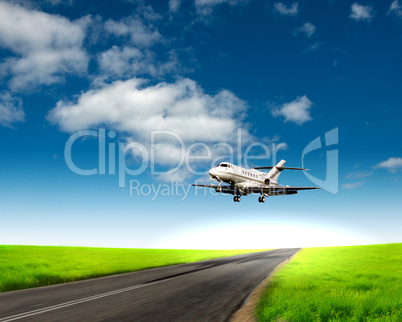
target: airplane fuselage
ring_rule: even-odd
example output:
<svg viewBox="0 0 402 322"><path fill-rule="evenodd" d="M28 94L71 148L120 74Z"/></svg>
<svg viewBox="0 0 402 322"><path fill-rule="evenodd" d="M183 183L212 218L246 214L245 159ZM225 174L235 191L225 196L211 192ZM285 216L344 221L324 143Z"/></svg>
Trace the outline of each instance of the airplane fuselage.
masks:
<svg viewBox="0 0 402 322"><path fill-rule="evenodd" d="M279 185L276 181L271 180L267 182L266 174L260 171L253 169L248 169L237 166L230 163L224 162L213 168L209 172L211 179L221 182L221 181L240 188L246 188L252 186L261 186L265 187L269 185Z"/></svg>

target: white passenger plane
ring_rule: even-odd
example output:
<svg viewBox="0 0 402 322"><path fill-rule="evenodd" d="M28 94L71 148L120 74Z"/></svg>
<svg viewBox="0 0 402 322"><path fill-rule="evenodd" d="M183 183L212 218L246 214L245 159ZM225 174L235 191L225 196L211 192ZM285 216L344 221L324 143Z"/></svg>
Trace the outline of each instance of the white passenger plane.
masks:
<svg viewBox="0 0 402 322"><path fill-rule="evenodd" d="M286 169L293 170L308 170L308 169L289 167L284 167L286 160L281 160L277 165L265 167L256 167L252 169L246 169L227 162L223 162L212 168L209 172L211 179L218 181L219 185L212 185L214 184L205 185L193 184L193 186L198 186L212 188L217 192L225 193L234 195L233 201L240 202L241 195L247 195L251 193L258 193L261 195L258 200L261 204L265 202L265 197L277 195L284 195L297 194L299 190L305 190L320 189L317 187L300 187L280 186L277 181L281 171ZM271 169L268 173L260 172L259 169ZM228 185L221 185L221 181L230 184Z"/></svg>

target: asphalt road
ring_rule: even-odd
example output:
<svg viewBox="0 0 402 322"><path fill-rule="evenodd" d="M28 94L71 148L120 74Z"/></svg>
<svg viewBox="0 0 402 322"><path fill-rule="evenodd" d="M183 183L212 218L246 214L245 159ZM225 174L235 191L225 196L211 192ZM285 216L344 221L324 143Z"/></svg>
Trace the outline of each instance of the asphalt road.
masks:
<svg viewBox="0 0 402 322"><path fill-rule="evenodd" d="M160 268L57 285L4 293L0 293L0 321L111 321L227 321L236 312L253 289L273 271L275 267L300 249L277 249L270 251L241 255L175 266Z"/></svg>

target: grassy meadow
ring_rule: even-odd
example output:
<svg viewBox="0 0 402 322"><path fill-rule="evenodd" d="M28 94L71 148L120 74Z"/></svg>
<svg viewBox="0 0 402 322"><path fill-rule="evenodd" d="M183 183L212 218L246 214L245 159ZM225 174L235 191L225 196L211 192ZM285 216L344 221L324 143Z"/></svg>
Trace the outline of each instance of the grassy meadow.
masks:
<svg viewBox="0 0 402 322"><path fill-rule="evenodd" d="M314 248L307 248L298 253L292 261L276 273L271 283L261 298L257 307L256 316L259 321L402 321L402 244L388 244L384 245Z"/></svg>
<svg viewBox="0 0 402 322"><path fill-rule="evenodd" d="M105 248L71 247L30 246L0 246L0 292L22 289L68 282L147 269L152 268L192 262L247 253L257 252L263 250L186 250L142 249Z"/></svg>

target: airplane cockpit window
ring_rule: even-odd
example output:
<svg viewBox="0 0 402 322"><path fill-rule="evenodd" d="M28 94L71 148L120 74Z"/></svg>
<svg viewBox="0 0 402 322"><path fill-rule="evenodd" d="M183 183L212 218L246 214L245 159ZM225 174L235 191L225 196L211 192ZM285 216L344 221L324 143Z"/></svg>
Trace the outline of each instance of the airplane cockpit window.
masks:
<svg viewBox="0 0 402 322"><path fill-rule="evenodd" d="M232 168L232 165L225 163L221 163L216 166L217 167L223 167Z"/></svg>

